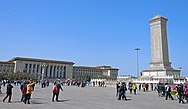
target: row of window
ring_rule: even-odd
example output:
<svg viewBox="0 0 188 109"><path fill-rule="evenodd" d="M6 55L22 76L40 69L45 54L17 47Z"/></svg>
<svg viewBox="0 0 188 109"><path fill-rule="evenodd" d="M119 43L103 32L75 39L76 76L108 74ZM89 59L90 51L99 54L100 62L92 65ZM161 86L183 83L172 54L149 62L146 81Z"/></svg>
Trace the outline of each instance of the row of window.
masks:
<svg viewBox="0 0 188 109"><path fill-rule="evenodd" d="M23 72L27 72L27 69L30 74L32 69L31 70L32 66L32 64L25 64L25 67ZM36 69L37 74L39 71L39 67L40 65L33 64L33 72L32 70L33 74L35 71L35 67ZM28 67L29 65L29 69Z"/></svg>
<svg viewBox="0 0 188 109"><path fill-rule="evenodd" d="M85 74L90 75L101 75L101 73L89 73L79 72L75 72L72 74L77 75L87 75Z"/></svg>
<svg viewBox="0 0 188 109"><path fill-rule="evenodd" d="M103 72L100 70L94 70L82 69L74 69L74 71L80 71L84 72L82 71L93 72Z"/></svg>
<svg viewBox="0 0 188 109"><path fill-rule="evenodd" d="M13 72L14 68L14 66L8 65L0 65L0 72Z"/></svg>

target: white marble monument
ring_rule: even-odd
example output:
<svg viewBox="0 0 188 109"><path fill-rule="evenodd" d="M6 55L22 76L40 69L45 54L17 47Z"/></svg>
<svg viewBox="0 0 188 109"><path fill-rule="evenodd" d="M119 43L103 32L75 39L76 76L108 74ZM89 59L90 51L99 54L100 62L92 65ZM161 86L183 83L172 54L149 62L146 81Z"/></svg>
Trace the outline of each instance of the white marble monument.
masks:
<svg viewBox="0 0 188 109"><path fill-rule="evenodd" d="M166 28L166 24L168 19L165 18L159 15L156 16L149 20L150 28L150 32L151 56L151 60L150 67L148 69L141 72L141 76L153 77L154 76L158 77L171 76L176 78L180 77L180 70L174 70L171 66L171 62L169 62L168 45L167 32Z"/></svg>

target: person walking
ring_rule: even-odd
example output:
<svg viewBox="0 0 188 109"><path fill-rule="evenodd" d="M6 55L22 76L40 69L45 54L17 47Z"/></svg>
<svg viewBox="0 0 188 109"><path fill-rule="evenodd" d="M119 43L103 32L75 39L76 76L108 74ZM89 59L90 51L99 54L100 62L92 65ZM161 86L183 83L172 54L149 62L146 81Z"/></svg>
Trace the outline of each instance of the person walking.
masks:
<svg viewBox="0 0 188 109"><path fill-rule="evenodd" d="M27 87L26 81L23 81L20 87L21 93L22 93L21 97L21 101L22 103L25 99L25 94L27 90L26 85Z"/></svg>
<svg viewBox="0 0 188 109"><path fill-rule="evenodd" d="M56 95L56 101L59 102L59 99L58 101L60 90L64 91L63 90L63 88L62 88L60 83L58 82L57 81L57 85L55 81L53 89L53 93L52 102L54 102L54 98ZM54 88L55 88L55 89L54 90Z"/></svg>
<svg viewBox="0 0 188 109"><path fill-rule="evenodd" d="M181 101L184 105L183 96L184 92L183 88L183 84L181 83L182 84L178 84L177 89L178 94L179 98L179 103L181 103Z"/></svg>
<svg viewBox="0 0 188 109"><path fill-rule="evenodd" d="M146 91L150 90L149 89L149 84L147 82L145 85Z"/></svg>
<svg viewBox="0 0 188 109"><path fill-rule="evenodd" d="M132 85L132 89L135 95L136 95L137 85L135 83Z"/></svg>
<svg viewBox="0 0 188 109"><path fill-rule="evenodd" d="M153 83L149 84L151 85L151 91L155 90L154 89Z"/></svg>
<svg viewBox="0 0 188 109"><path fill-rule="evenodd" d="M128 84L129 86L130 94L132 94L132 83L130 81Z"/></svg>
<svg viewBox="0 0 188 109"><path fill-rule="evenodd" d="M186 85L185 87L185 93L184 91L185 98L187 101L188 103L188 87Z"/></svg>
<svg viewBox="0 0 188 109"><path fill-rule="evenodd" d="M171 88L168 84L168 82L165 89L166 89L166 99L164 100L168 100L168 98L171 98L173 101L173 98L171 94Z"/></svg>
<svg viewBox="0 0 188 109"><path fill-rule="evenodd" d="M119 93L120 83L118 80L116 83L116 97L118 97Z"/></svg>
<svg viewBox="0 0 188 109"><path fill-rule="evenodd" d="M119 91L119 96L118 100L125 99L123 100L127 100L126 95L127 88L125 82L122 82L122 86L121 84Z"/></svg>
<svg viewBox="0 0 188 109"><path fill-rule="evenodd" d="M3 102L5 102L5 101L9 96L8 102L11 103L12 91L13 86L12 86L10 81L6 82L8 83L6 93L5 99L4 97Z"/></svg>
<svg viewBox="0 0 188 109"><path fill-rule="evenodd" d="M95 81L93 81L93 86L95 86Z"/></svg>
<svg viewBox="0 0 188 109"><path fill-rule="evenodd" d="M33 83L32 83L28 81L27 83L28 83L26 87L27 88L24 102L26 105L26 101L29 105L30 103L31 96L33 89Z"/></svg>
<svg viewBox="0 0 188 109"><path fill-rule="evenodd" d="M142 85L143 92L147 91L146 90L146 84L144 82Z"/></svg>
<svg viewBox="0 0 188 109"><path fill-rule="evenodd" d="M52 102L54 102L54 98L56 95L56 101L57 99L58 93L56 92L58 92L56 84L56 82L54 82L54 85L52 91L53 93L52 98Z"/></svg>
<svg viewBox="0 0 188 109"><path fill-rule="evenodd" d="M141 89L141 84L139 84L139 92Z"/></svg>
<svg viewBox="0 0 188 109"><path fill-rule="evenodd" d="M162 97L163 87L161 83L159 81L159 84L157 86L158 96L161 97Z"/></svg>

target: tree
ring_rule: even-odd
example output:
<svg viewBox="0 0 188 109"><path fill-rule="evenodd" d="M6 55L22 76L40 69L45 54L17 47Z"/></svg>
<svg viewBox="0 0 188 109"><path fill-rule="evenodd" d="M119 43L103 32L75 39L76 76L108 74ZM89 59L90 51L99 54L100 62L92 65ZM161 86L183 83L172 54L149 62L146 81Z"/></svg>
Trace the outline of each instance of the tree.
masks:
<svg viewBox="0 0 188 109"><path fill-rule="evenodd" d="M0 73L0 80L6 79L11 80L22 80L23 79L30 80L30 79L34 80L38 79L36 78L38 77L33 74L32 74L21 72L12 73L14 72L8 72L10 73Z"/></svg>

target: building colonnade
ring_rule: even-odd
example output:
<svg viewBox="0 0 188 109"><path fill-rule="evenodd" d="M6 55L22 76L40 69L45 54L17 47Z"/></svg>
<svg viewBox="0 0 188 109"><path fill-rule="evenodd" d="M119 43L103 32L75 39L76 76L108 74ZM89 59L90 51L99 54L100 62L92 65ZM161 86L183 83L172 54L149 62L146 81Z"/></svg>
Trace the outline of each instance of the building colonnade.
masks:
<svg viewBox="0 0 188 109"><path fill-rule="evenodd" d="M65 65L61 64L55 64L47 63L49 64L41 63L29 63L27 64L26 62L23 72L26 72L30 74L34 74L36 77L36 75L41 76L43 75L44 78L58 78L62 79L66 78L66 71L67 67Z"/></svg>

